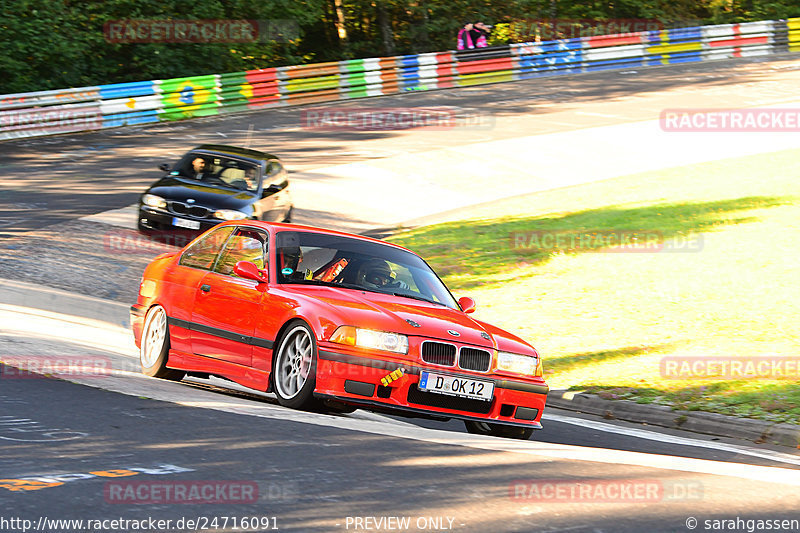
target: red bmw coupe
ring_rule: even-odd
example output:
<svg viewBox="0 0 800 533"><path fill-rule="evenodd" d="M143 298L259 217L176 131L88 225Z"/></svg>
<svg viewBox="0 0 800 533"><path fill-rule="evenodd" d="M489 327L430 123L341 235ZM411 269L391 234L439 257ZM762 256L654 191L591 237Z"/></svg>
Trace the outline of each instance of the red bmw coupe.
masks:
<svg viewBox="0 0 800 533"><path fill-rule="evenodd" d="M538 428L548 392L539 355L531 345L506 331L467 316L476 308L473 300L464 296L457 302L437 275L419 256L404 248L370 238L297 225L251 221L229 221L212 228L179 251L156 257L143 273L137 303L131 307L131 322L144 374L175 380L191 375L223 377L250 388L274 393L281 405L308 410L324 405L342 410L360 408L423 417L463 419L469 432L526 439Z"/></svg>

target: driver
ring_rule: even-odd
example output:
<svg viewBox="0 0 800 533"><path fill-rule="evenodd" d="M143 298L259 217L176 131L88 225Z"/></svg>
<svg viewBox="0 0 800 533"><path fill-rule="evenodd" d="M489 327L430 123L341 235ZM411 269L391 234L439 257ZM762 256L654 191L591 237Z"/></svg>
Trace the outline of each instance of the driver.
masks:
<svg viewBox="0 0 800 533"><path fill-rule="evenodd" d="M300 247L287 247L279 249L279 271L285 279L312 279L312 272L308 269L301 269L303 258L303 253Z"/></svg>
<svg viewBox="0 0 800 533"><path fill-rule="evenodd" d="M203 178L203 176L207 173L206 168L206 163L204 159L200 157L197 157L192 160L192 169L194 173L194 178L199 180Z"/></svg>
<svg viewBox="0 0 800 533"><path fill-rule="evenodd" d="M381 259L370 259L363 265L361 270L363 273L362 283L367 287L380 289L387 288L396 288L408 290L409 286L405 282L396 279L396 274L391 268L387 262Z"/></svg>

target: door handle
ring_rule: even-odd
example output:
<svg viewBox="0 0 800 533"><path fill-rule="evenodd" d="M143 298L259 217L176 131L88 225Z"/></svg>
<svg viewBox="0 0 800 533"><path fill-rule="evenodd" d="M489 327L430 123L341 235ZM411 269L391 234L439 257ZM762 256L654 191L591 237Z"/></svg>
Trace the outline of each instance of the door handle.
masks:
<svg viewBox="0 0 800 533"><path fill-rule="evenodd" d="M206 292L206 293L210 291L211 287L209 286L211 285L205 284L200 287L201 291Z"/></svg>

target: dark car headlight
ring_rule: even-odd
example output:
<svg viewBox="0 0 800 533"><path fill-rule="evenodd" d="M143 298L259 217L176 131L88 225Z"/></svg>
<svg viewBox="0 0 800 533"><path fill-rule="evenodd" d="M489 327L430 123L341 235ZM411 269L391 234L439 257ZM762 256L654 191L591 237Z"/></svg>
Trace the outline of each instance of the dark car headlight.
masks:
<svg viewBox="0 0 800 533"><path fill-rule="evenodd" d="M224 220L237 220L244 219L248 217L248 215L242 212L234 210L225 209L221 209L214 212L213 217Z"/></svg>
<svg viewBox="0 0 800 533"><path fill-rule="evenodd" d="M141 199L142 203L150 207L159 208L165 208L167 205L167 201L163 198L159 196L147 193L143 195Z"/></svg>

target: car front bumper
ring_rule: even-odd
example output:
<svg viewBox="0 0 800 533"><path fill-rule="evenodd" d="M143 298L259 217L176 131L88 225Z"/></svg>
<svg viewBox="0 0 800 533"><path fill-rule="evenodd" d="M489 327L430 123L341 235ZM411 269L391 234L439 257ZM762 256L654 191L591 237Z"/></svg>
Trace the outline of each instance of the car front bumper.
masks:
<svg viewBox="0 0 800 533"><path fill-rule="evenodd" d="M414 416L471 420L538 429L542 427L540 422L549 388L543 381L538 382L519 381L490 375L478 375L453 371L440 367L383 360L320 347L318 354L315 394L319 398L335 400L375 410L381 410ZM421 370L495 383L492 401L465 398L420 390L418 386ZM381 384L381 379L401 367L404 372L403 376L385 386Z"/></svg>
<svg viewBox="0 0 800 533"><path fill-rule="evenodd" d="M187 242L196 236L224 221L213 218L208 218L202 219L176 215L168 212L155 209L144 206L140 206L138 212L138 225L139 229L159 232L173 232L186 235L188 239ZM199 228L189 228L180 226L175 224L176 221L182 222L186 225L193 224L199 224Z"/></svg>

